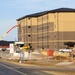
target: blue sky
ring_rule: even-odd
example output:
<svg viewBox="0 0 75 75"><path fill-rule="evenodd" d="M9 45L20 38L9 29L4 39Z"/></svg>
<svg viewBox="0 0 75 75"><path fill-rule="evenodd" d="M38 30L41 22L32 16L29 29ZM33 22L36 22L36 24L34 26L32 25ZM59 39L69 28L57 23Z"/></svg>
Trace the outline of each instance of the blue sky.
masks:
<svg viewBox="0 0 75 75"><path fill-rule="evenodd" d="M17 23L16 19L17 19L26 15L34 13L48 10L55 9L63 7L66 8L64 7L71 8L75 8L75 0L0 0L0 36L1 36L9 30L12 26L17 25ZM18 37L17 32L17 28L16 28L12 30L9 34L5 36L2 40L6 40L11 41L17 40L17 35Z"/></svg>

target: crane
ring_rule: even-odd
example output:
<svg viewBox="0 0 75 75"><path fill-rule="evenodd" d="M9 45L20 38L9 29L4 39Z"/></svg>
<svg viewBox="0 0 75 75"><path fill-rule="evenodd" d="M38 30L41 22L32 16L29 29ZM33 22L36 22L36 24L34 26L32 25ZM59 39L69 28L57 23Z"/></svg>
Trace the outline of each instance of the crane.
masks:
<svg viewBox="0 0 75 75"><path fill-rule="evenodd" d="M21 28L20 27L20 23L19 25L16 25L12 27L4 34L0 37L0 41L1 40L13 29L17 27Z"/></svg>

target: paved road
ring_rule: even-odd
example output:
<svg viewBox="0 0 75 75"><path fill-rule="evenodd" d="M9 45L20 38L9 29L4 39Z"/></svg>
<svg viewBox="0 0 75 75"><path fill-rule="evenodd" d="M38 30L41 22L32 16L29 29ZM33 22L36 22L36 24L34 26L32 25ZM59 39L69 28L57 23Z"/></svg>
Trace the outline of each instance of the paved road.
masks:
<svg viewBox="0 0 75 75"><path fill-rule="evenodd" d="M50 72L51 71L56 71L65 72L63 71L67 72L71 71L69 72L74 72L75 70L75 68L67 68L69 69L63 68L49 68L38 66L22 66L17 64L13 64L5 61L1 61L0 59L0 75L56 75L54 74L53 74L45 72L46 71Z"/></svg>
<svg viewBox="0 0 75 75"><path fill-rule="evenodd" d="M15 64L10 63L5 61L1 61L0 59L0 75L50 75L52 74L48 74L42 71L44 70L44 69L40 67L32 66L23 66Z"/></svg>

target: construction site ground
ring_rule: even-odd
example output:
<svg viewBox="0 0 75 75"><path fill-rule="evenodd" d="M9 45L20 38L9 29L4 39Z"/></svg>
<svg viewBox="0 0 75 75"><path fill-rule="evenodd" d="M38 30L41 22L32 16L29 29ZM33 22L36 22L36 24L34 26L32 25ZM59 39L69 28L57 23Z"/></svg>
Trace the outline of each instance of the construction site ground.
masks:
<svg viewBox="0 0 75 75"><path fill-rule="evenodd" d="M19 62L18 60L3 60L3 61L6 61L6 62L13 63L13 64L17 64L22 66L37 66L40 67L40 66L45 68L46 67L46 68L72 68L72 69L75 69L75 61L74 60L73 61L67 61L67 60L66 61L60 61L60 60L57 60L55 61L56 60L46 61L46 60L45 61L44 60L38 61L37 60L28 60L28 61L25 61L21 63L21 62ZM53 74L53 75L75 75L75 72L69 72L68 70L66 73L65 71L61 72L60 71L44 71L45 73ZM2 59L1 59L2 60Z"/></svg>
<svg viewBox="0 0 75 75"><path fill-rule="evenodd" d="M13 63L22 65L35 66L41 66L55 68L62 68L66 67L64 68L70 67L68 68L72 67L70 68L75 67L75 60L71 61L65 60L66 61L60 60L53 60L49 61L43 60L37 61L39 60L28 60L24 61L14 60L4 60L11 63ZM68 65L69 65L69 66L68 67Z"/></svg>

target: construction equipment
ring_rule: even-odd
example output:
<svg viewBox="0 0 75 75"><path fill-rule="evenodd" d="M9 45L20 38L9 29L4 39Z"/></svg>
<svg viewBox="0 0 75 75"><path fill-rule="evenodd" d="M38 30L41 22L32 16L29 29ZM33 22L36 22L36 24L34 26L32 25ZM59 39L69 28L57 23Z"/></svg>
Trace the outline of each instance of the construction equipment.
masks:
<svg viewBox="0 0 75 75"><path fill-rule="evenodd" d="M16 25L11 28L4 34L0 37L0 41L1 40L13 29L17 27L21 28L19 27L21 27L20 23L19 25Z"/></svg>
<svg viewBox="0 0 75 75"><path fill-rule="evenodd" d="M30 48L30 46L23 46L22 49L25 50Z"/></svg>

